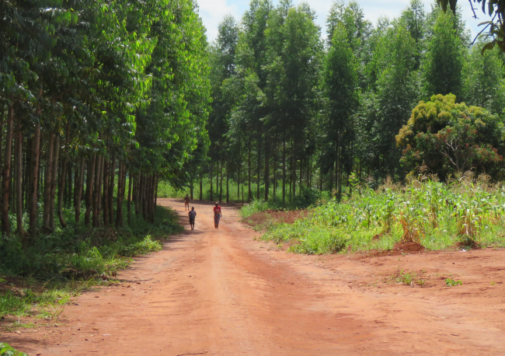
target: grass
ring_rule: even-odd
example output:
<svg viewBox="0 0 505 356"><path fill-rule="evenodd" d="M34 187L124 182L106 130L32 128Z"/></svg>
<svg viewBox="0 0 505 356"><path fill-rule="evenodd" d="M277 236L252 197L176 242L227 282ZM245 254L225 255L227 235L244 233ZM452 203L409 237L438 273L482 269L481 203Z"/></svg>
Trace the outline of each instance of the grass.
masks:
<svg viewBox="0 0 505 356"><path fill-rule="evenodd" d="M7 317L22 317L29 316L50 320L57 319L63 310L64 306L83 291L97 285L108 284L110 279L114 279L118 270L125 268L133 261L132 257L157 251L162 248L161 240L183 229L178 222L178 214L168 209L159 206L156 211L154 224L146 223L143 219L133 216L130 224L124 228L117 230L111 227L104 227L93 229L69 225L66 229L58 229L51 234L38 237L29 248L23 249L18 238L0 238L0 254L2 258L0 262L0 319Z"/></svg>
<svg viewBox="0 0 505 356"><path fill-rule="evenodd" d="M498 247L505 247L505 186L501 184L489 184L485 176L473 180L468 174L446 183L421 177L404 186L388 182L376 190L366 188L356 189L352 195L348 195L339 203L334 200L311 209L308 217L291 224L279 224L271 227L262 239L279 243L295 240L290 248L292 252L316 254L392 249L398 242L416 242L431 250L438 250L452 247L469 248L493 246ZM243 215L262 209L265 205L255 203L243 208Z"/></svg>

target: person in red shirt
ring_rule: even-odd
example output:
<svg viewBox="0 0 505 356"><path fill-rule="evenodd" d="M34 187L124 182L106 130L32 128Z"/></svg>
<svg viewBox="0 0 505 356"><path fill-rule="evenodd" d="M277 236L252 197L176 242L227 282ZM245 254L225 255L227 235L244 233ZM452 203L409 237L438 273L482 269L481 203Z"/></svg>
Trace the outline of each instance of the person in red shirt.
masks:
<svg viewBox="0 0 505 356"><path fill-rule="evenodd" d="M221 209L218 202L217 203L216 201L215 206L213 209L214 213L214 217L215 227L217 229L219 228L219 224L220 218L222 214Z"/></svg>

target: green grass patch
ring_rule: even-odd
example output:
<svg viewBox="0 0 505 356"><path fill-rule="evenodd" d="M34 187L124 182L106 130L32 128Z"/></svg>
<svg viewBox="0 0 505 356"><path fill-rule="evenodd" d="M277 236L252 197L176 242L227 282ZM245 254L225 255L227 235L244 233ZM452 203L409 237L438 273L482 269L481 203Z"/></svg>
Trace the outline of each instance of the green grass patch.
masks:
<svg viewBox="0 0 505 356"><path fill-rule="evenodd" d="M484 181L461 180L452 181L448 184L434 181L413 181L406 186L389 184L376 190L366 188L361 190L356 189L352 195L346 195L339 204L336 200L311 208L308 218L298 220L291 224L279 224L270 227L263 238L278 243L295 240L290 249L295 252L313 254L319 254L352 251L386 250L391 249L399 242L416 242L431 250L438 250L456 246L463 249L490 246L505 247L505 187L501 184L489 184ZM262 209L267 205L263 203L255 203L243 208L243 216Z"/></svg>

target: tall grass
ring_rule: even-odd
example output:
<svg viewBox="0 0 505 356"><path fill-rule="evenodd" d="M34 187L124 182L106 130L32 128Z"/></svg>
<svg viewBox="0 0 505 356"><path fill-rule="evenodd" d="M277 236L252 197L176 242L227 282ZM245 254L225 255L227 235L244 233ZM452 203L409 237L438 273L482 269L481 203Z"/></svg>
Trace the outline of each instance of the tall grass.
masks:
<svg viewBox="0 0 505 356"><path fill-rule="evenodd" d="M405 186L394 185L389 182L375 190L365 188L360 191L356 189L353 195L345 197L341 203L331 201L313 209L307 218L297 221L293 224L282 224L273 226L262 238L277 242L294 240L298 243L292 245L292 251L312 254L331 253L341 251L361 251L375 249L391 249L398 242L417 242L429 249L436 250L456 245L505 246L505 186L501 184L488 184L484 176L479 180L473 180L465 176L446 184L432 180L414 180Z"/></svg>

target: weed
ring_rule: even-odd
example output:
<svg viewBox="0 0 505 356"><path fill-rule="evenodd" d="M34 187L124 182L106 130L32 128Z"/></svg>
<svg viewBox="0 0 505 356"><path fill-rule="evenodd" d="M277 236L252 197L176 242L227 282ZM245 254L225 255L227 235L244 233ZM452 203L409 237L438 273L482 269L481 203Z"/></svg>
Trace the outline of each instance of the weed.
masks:
<svg viewBox="0 0 505 356"><path fill-rule="evenodd" d="M6 343L0 342L0 356L28 356L28 354L18 351L11 347Z"/></svg>
<svg viewBox="0 0 505 356"><path fill-rule="evenodd" d="M446 278L445 283L447 287L452 287L460 285L464 284L461 282L463 281L458 280L456 281L452 279L447 279Z"/></svg>

